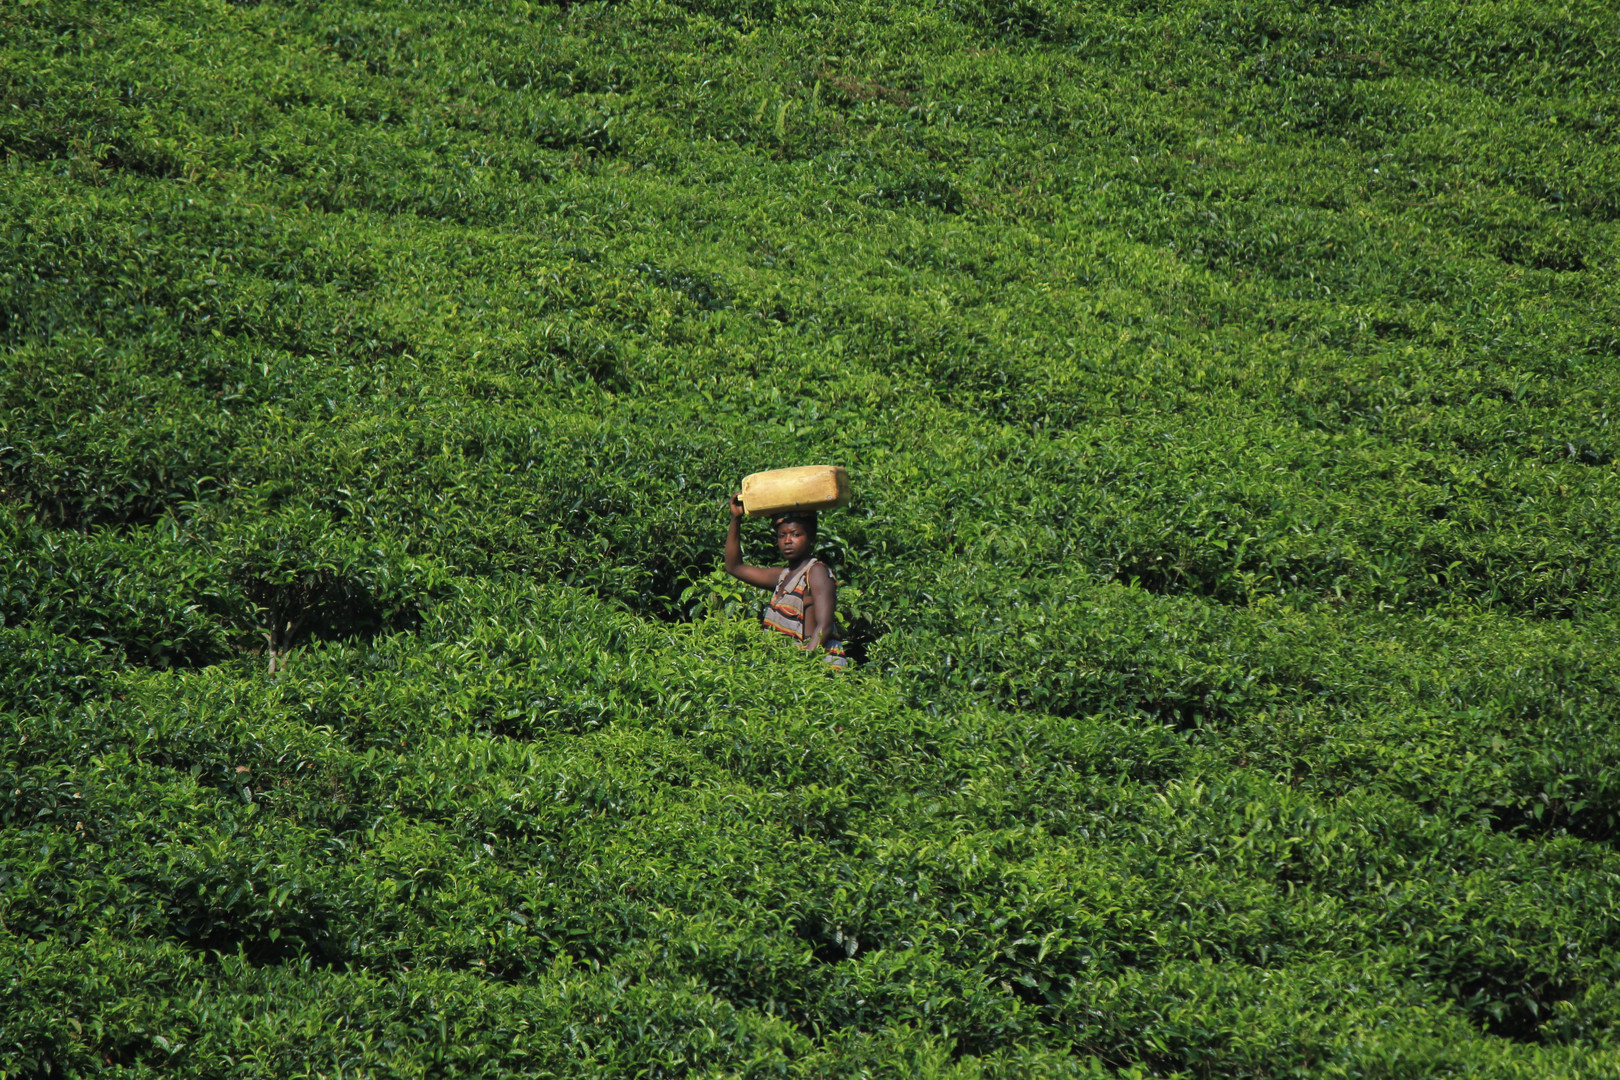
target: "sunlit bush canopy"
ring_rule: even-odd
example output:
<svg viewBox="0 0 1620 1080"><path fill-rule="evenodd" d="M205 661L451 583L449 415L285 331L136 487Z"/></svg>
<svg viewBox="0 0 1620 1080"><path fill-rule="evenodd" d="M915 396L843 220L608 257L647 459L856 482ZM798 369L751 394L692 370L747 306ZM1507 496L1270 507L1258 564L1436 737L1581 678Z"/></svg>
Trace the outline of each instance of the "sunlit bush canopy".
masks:
<svg viewBox="0 0 1620 1080"><path fill-rule="evenodd" d="M628 0L622 3L12 0L0 13L0 1076L1057 1077L1611 1077L1620 1074L1620 439L1620 58L1611 3L968 0ZM849 468L855 501L821 522L856 670L840 676L755 629L759 596L720 573L726 497L746 472L822 462ZM767 525L747 523L749 558L769 560Z"/></svg>

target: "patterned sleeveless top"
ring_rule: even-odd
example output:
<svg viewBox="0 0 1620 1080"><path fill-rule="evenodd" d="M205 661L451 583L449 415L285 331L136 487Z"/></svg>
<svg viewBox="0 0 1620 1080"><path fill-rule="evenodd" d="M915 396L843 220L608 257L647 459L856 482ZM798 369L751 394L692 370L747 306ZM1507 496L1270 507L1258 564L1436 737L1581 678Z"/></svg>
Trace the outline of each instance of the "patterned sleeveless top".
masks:
<svg viewBox="0 0 1620 1080"><path fill-rule="evenodd" d="M799 642L806 640L806 613L814 604L808 576L810 568L819 561L811 557L797 569L784 568L781 572L770 602L762 619L762 627L785 634ZM844 651L839 630L835 620L828 640L824 642L827 662L836 667L848 667L849 661Z"/></svg>

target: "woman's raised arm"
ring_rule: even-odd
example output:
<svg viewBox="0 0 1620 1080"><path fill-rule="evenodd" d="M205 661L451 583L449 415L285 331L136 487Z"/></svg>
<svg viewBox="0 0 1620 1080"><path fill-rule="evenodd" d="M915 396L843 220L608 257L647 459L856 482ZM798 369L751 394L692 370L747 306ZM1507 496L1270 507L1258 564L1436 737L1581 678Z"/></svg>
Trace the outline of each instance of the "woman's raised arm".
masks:
<svg viewBox="0 0 1620 1080"><path fill-rule="evenodd" d="M779 576L779 570L748 565L742 562L740 532L740 523L745 511L739 494L733 494L730 503L731 517L724 550L724 567L727 573L740 580L762 588L774 588Z"/></svg>

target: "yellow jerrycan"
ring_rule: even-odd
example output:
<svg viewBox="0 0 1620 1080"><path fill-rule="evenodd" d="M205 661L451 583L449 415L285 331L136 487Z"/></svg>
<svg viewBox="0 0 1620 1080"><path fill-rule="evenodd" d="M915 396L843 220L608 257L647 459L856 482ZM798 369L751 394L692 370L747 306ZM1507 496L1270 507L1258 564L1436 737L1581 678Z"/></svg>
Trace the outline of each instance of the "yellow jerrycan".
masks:
<svg viewBox="0 0 1620 1080"><path fill-rule="evenodd" d="M842 466L808 466L758 472L744 478L741 487L741 501L748 516L768 516L792 510L815 511L846 506L850 498L850 486L847 472Z"/></svg>

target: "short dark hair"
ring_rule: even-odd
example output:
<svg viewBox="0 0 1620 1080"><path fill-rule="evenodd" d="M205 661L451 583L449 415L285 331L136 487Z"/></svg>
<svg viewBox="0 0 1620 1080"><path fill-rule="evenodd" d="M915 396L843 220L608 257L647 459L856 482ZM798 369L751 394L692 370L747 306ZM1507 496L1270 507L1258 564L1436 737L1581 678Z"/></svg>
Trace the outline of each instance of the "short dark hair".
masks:
<svg viewBox="0 0 1620 1080"><path fill-rule="evenodd" d="M815 511L788 511L772 516L772 527L773 533L785 524L794 523L801 525L813 541L816 537L818 532L818 519Z"/></svg>

